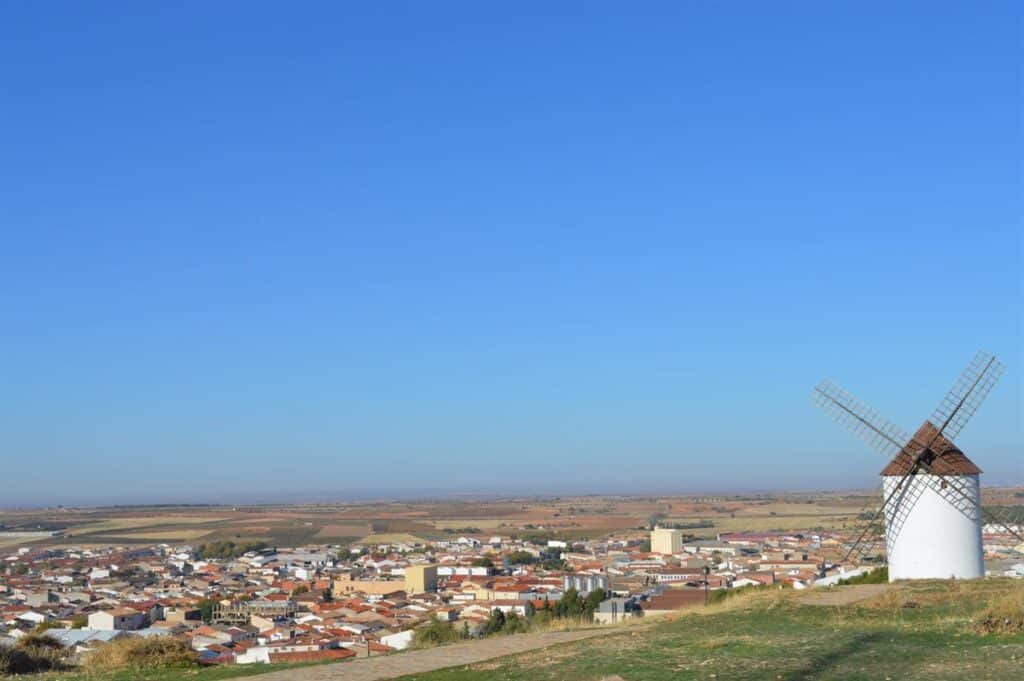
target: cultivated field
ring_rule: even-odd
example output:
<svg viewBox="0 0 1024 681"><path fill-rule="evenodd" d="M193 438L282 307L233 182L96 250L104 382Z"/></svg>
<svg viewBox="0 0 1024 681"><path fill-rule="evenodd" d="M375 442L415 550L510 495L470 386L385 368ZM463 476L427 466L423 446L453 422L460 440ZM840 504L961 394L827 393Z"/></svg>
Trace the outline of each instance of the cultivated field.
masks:
<svg viewBox="0 0 1024 681"><path fill-rule="evenodd" d="M780 494L717 496L608 497L604 496L489 499L461 499L282 506L189 506L70 508L0 511L0 524L11 530L62 530L64 536L28 539L0 537L0 549L9 551L19 546L193 544L220 540L260 541L279 546L452 539L465 535L486 539L494 535L541 534L560 539L595 538L642 538L651 523L684 525L694 536L711 538L722 532L829 529L850 526L875 493ZM985 490L986 502L1020 501L1021 489Z"/></svg>

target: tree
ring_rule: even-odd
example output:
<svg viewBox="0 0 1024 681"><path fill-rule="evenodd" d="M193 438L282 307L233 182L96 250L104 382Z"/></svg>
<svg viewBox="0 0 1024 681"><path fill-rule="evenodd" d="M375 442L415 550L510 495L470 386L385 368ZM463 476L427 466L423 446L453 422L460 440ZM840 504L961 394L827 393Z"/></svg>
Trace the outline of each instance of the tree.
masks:
<svg viewBox="0 0 1024 681"><path fill-rule="evenodd" d="M509 552L508 556L509 564L514 565L526 565L534 563L536 561L536 557L530 552L522 550Z"/></svg>
<svg viewBox="0 0 1024 681"><path fill-rule="evenodd" d="M490 635L495 634L501 631L505 625L506 621L505 614L500 609L496 608L492 610L485 626L485 635Z"/></svg>
<svg viewBox="0 0 1024 681"><path fill-rule="evenodd" d="M203 623L210 623L212 619L214 607L217 602L213 599L203 599L198 602L196 607L200 612Z"/></svg>
<svg viewBox="0 0 1024 681"><path fill-rule="evenodd" d="M309 592L309 587L301 583L292 590L291 595L294 596Z"/></svg>
<svg viewBox="0 0 1024 681"><path fill-rule="evenodd" d="M323 590L322 595L322 600L326 603L330 603L334 601L332 590L329 588Z"/></svg>
<svg viewBox="0 0 1024 681"><path fill-rule="evenodd" d="M599 588L588 594L584 602L584 612L588 619L592 619L594 614L598 609L601 602L605 600L606 594L604 590Z"/></svg>
<svg viewBox="0 0 1024 681"><path fill-rule="evenodd" d="M509 612L505 619L502 631L508 635L520 633L525 633L529 628L529 621L522 617L520 617L514 610Z"/></svg>
<svg viewBox="0 0 1024 681"><path fill-rule="evenodd" d="M495 566L491 558L487 556L483 556L478 558L473 561L472 565L478 567L486 567L491 568Z"/></svg>
<svg viewBox="0 0 1024 681"><path fill-rule="evenodd" d="M580 596L578 590L574 588L569 588L563 595L554 607L554 613L556 618L579 618L583 612L584 605L583 600Z"/></svg>
<svg viewBox="0 0 1024 681"><path fill-rule="evenodd" d="M536 614L537 610L532 601L527 601L525 608L525 615L527 619L532 619Z"/></svg>

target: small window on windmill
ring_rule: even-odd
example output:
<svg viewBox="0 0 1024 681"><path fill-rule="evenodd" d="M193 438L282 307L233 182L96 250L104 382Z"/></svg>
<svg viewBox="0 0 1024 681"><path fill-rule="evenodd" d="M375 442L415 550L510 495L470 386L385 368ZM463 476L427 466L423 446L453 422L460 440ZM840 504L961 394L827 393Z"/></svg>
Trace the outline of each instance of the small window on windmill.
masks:
<svg viewBox="0 0 1024 681"><path fill-rule="evenodd" d="M946 489L948 485L948 483L945 479L940 482L940 486L942 489Z"/></svg>

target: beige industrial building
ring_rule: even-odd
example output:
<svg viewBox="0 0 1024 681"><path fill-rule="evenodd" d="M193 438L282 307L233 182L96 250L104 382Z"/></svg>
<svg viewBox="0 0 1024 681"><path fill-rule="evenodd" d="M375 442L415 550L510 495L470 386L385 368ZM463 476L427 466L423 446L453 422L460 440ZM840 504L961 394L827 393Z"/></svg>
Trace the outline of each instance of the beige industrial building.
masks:
<svg viewBox="0 0 1024 681"><path fill-rule="evenodd" d="M437 565L411 565L405 568L405 590L407 594L417 593L432 592L437 590Z"/></svg>
<svg viewBox="0 0 1024 681"><path fill-rule="evenodd" d="M394 579L358 579L351 573L347 573L332 581L332 592L335 597L344 596L355 593L361 593L367 595L385 595L405 590L405 581Z"/></svg>
<svg viewBox="0 0 1024 681"><path fill-rule="evenodd" d="M651 545L651 551L655 553L666 554L676 554L682 551L683 532L681 530L668 528L655 528L651 533L650 541Z"/></svg>

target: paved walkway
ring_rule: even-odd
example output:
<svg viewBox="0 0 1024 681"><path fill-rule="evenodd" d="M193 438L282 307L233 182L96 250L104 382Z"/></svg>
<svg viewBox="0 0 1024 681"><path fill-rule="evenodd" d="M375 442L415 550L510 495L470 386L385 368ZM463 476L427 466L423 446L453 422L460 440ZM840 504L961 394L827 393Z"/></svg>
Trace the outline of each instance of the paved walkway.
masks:
<svg viewBox="0 0 1024 681"><path fill-rule="evenodd" d="M623 632L621 627L610 627L562 632L552 632L503 636L433 648L365 658L357 658L332 664L274 672L242 678L260 681L374 681L412 674L429 672L445 668L477 663L500 657L544 648L553 645Z"/></svg>
<svg viewBox="0 0 1024 681"><path fill-rule="evenodd" d="M801 604L821 606L843 606L869 599L886 592L893 587L889 584L865 584L839 587L832 589L808 589L800 599Z"/></svg>

